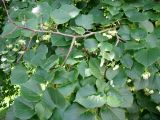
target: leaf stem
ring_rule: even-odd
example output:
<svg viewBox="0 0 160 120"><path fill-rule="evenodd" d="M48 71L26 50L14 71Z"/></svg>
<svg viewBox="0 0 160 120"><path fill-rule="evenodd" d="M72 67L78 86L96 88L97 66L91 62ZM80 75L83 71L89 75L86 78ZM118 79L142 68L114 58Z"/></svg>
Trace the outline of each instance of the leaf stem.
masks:
<svg viewBox="0 0 160 120"><path fill-rule="evenodd" d="M61 66L64 66L72 50L74 46L75 40L76 42L76 37L73 37L70 47L66 56Z"/></svg>

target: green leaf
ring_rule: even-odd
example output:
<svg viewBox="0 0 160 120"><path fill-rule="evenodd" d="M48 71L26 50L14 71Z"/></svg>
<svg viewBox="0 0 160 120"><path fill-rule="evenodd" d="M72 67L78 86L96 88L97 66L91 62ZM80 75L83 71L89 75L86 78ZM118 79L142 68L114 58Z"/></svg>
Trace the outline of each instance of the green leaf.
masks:
<svg viewBox="0 0 160 120"><path fill-rule="evenodd" d="M144 20L146 21L140 22L140 27L147 31L147 32L152 33L154 31L154 27L153 23L148 20Z"/></svg>
<svg viewBox="0 0 160 120"><path fill-rule="evenodd" d="M77 83L70 83L72 84L63 85L62 87L58 87L60 88L58 89L61 94L65 97L66 97L72 94L74 91L76 87L77 85L78 87Z"/></svg>
<svg viewBox="0 0 160 120"><path fill-rule="evenodd" d="M66 103L65 100L65 99L60 92L56 89L50 87L48 88L47 89L47 90L51 98L55 105L59 108L64 108Z"/></svg>
<svg viewBox="0 0 160 120"><path fill-rule="evenodd" d="M120 108L103 108L102 110L101 108L100 114L102 118L102 120L125 120L125 110L124 110Z"/></svg>
<svg viewBox="0 0 160 120"><path fill-rule="evenodd" d="M100 24L104 24L106 19L103 13L103 11L99 10L99 7L93 7L93 9L88 13L91 14L93 17L94 23Z"/></svg>
<svg viewBox="0 0 160 120"><path fill-rule="evenodd" d="M133 65L133 61L132 58L130 54L126 54L122 57L121 62L126 68L130 68L130 70Z"/></svg>
<svg viewBox="0 0 160 120"><path fill-rule="evenodd" d="M62 119L67 120L76 120L81 114L85 112L85 108L76 103L74 103L70 105L64 112L64 118ZM72 116L72 117L71 118L71 116Z"/></svg>
<svg viewBox="0 0 160 120"><path fill-rule="evenodd" d="M21 85L21 92L22 96L28 100L35 102L39 101L41 97L42 91L40 85L35 81L31 79L32 80L30 80L25 83Z"/></svg>
<svg viewBox="0 0 160 120"><path fill-rule="evenodd" d="M147 32L141 28L137 28L131 31L131 37L136 40L139 41L140 40L144 40L142 39L146 38L147 34Z"/></svg>
<svg viewBox="0 0 160 120"><path fill-rule="evenodd" d="M138 62L142 64L146 67L147 67L151 65L157 61L160 57L160 52L158 52L159 50L159 48L152 48L148 49L143 49L135 53L134 57L136 60Z"/></svg>
<svg viewBox="0 0 160 120"><path fill-rule="evenodd" d="M80 10L73 5L71 5L65 4L61 6L60 9L66 12L70 17L70 18L74 18L79 14Z"/></svg>
<svg viewBox="0 0 160 120"><path fill-rule="evenodd" d="M141 79L141 76L144 71L144 69L143 65L140 64L136 62L134 62L133 66L130 71L130 69L128 70L126 70L126 72L127 76L131 78L131 79L135 79L136 80Z"/></svg>
<svg viewBox="0 0 160 120"><path fill-rule="evenodd" d="M160 103L160 95L158 91L155 91L151 96L151 100L158 104Z"/></svg>
<svg viewBox="0 0 160 120"><path fill-rule="evenodd" d="M67 71L63 69L59 69L61 70L56 71L54 78L53 83L57 84L61 84L73 82L77 80L78 74L77 70Z"/></svg>
<svg viewBox="0 0 160 120"><path fill-rule="evenodd" d="M126 108L131 106L133 103L133 98L132 94L129 90L124 88L119 88L121 89L110 89L110 90L107 94L107 104L111 106L112 107L122 107Z"/></svg>
<svg viewBox="0 0 160 120"><path fill-rule="evenodd" d="M29 102L24 100L24 99L19 98L15 100L13 108L15 116L18 118L22 119L23 120L29 119L35 114L34 110L35 109L31 107L30 104L31 103L27 103Z"/></svg>
<svg viewBox="0 0 160 120"><path fill-rule="evenodd" d="M43 103L40 102L36 104L35 107L35 111L38 116L40 120L47 120L51 117L52 113L52 111L47 108Z"/></svg>
<svg viewBox="0 0 160 120"><path fill-rule="evenodd" d="M149 19L148 18L144 13L138 12L138 10L136 9L131 9L126 11L125 12L125 13L128 18L131 22L141 22Z"/></svg>
<svg viewBox="0 0 160 120"><path fill-rule="evenodd" d="M38 27L38 23L39 23L38 19L32 18L34 19L30 19L26 21L25 26L31 29L37 29ZM25 30L26 29L22 30L22 34L26 37L28 37L32 36L34 32L33 31Z"/></svg>
<svg viewBox="0 0 160 120"><path fill-rule="evenodd" d="M81 27L71 27L72 30L81 35L83 35L85 33L85 29Z"/></svg>
<svg viewBox="0 0 160 120"><path fill-rule="evenodd" d="M84 86L88 84L91 85L95 85L96 81L96 78L92 76L88 76L90 77L87 77L81 80L80 83L83 87Z"/></svg>
<svg viewBox="0 0 160 120"><path fill-rule="evenodd" d="M112 107L119 107L121 104L121 102L119 98L114 94L111 93L113 92L109 92L107 98L107 104Z"/></svg>
<svg viewBox="0 0 160 120"><path fill-rule="evenodd" d="M94 114L90 112L86 112L82 114L76 119L79 120L96 120L96 118L95 114Z"/></svg>
<svg viewBox="0 0 160 120"><path fill-rule="evenodd" d="M54 10L51 14L51 16L56 24L63 24L69 21L70 20L70 16L64 11L60 9L58 9Z"/></svg>
<svg viewBox="0 0 160 120"><path fill-rule="evenodd" d="M42 102L46 105L45 106L52 110L56 108L56 106L51 98L51 97L47 89L46 89L43 94L41 98Z"/></svg>
<svg viewBox="0 0 160 120"><path fill-rule="evenodd" d="M48 53L48 49L46 45L42 44L37 48L36 52L32 50L30 50L24 54L24 58L23 58L25 62L27 62L33 65L39 66L37 65L42 65L44 61L46 58L46 54Z"/></svg>
<svg viewBox="0 0 160 120"><path fill-rule="evenodd" d="M106 96L104 95L96 94L95 88L91 86L87 85L88 86L83 87L77 92L75 101L82 105L83 106L87 108L94 108L103 106L106 102Z"/></svg>
<svg viewBox="0 0 160 120"><path fill-rule="evenodd" d="M52 73L46 71L46 70L40 68L38 69L37 70L33 76L32 75L31 79L37 81L39 83L46 83L47 81L51 81L53 77L53 75L51 75Z"/></svg>
<svg viewBox="0 0 160 120"><path fill-rule="evenodd" d="M110 43L106 42L102 42L99 44L101 51L105 52L104 51L106 52L107 51L112 51L113 47L114 46Z"/></svg>
<svg viewBox="0 0 160 120"><path fill-rule="evenodd" d="M145 48L145 44L140 42L133 41L129 41L124 44L125 50L139 50L143 48Z"/></svg>
<svg viewBox="0 0 160 120"><path fill-rule="evenodd" d="M89 50L90 52L94 52L98 47L98 43L96 39L90 38L89 38L85 40L84 43L85 48Z"/></svg>
<svg viewBox="0 0 160 120"><path fill-rule="evenodd" d="M121 1L117 0L112 1L114 0L102 0L103 2L109 5L116 7L121 5Z"/></svg>
<svg viewBox="0 0 160 120"><path fill-rule="evenodd" d="M92 15L81 15L77 17L75 21L75 23L79 26L84 27L86 29L92 29L93 26L92 25L94 21L93 22L93 18Z"/></svg>
<svg viewBox="0 0 160 120"><path fill-rule="evenodd" d="M58 56L54 55L51 55L50 57L46 59L46 61L42 64L41 65L42 68L48 71L50 69L54 66L59 63L59 59Z"/></svg>
<svg viewBox="0 0 160 120"><path fill-rule="evenodd" d="M95 35L96 39L100 42L107 41L109 39L107 37L102 35L103 34L98 33L96 34Z"/></svg>
<svg viewBox="0 0 160 120"><path fill-rule="evenodd" d="M78 10L75 6L71 5L63 4L65 5L63 5L58 9L54 10L51 14L51 16L56 24L63 24L67 22L72 18L76 17L79 13L80 12L79 9Z"/></svg>
<svg viewBox="0 0 160 120"><path fill-rule="evenodd" d="M22 84L28 81L28 77L27 72L24 66L20 65L17 66L12 70L11 75L11 83L14 84L18 84L16 85Z"/></svg>
<svg viewBox="0 0 160 120"><path fill-rule="evenodd" d="M70 41L66 41L64 36L58 35L52 35L51 39L52 45L53 46L65 46L70 45Z"/></svg>
<svg viewBox="0 0 160 120"><path fill-rule="evenodd" d="M57 109L54 109L52 116L50 119L51 120L63 120L62 117L62 113L59 109L55 108Z"/></svg>
<svg viewBox="0 0 160 120"><path fill-rule="evenodd" d="M47 22L50 16L52 9L52 7L47 3L49 2L40 2L40 4L38 6L40 10L39 9L40 13L39 14L41 15L38 15L41 20L41 18L42 16L43 22Z"/></svg>
<svg viewBox="0 0 160 120"><path fill-rule="evenodd" d="M78 71L83 78L86 77L86 70L88 67L87 63L84 61L83 61L79 63L78 66Z"/></svg>
<svg viewBox="0 0 160 120"><path fill-rule="evenodd" d="M130 28L126 25L124 25L120 27L118 31L118 33L121 37L123 40L130 40Z"/></svg>
<svg viewBox="0 0 160 120"><path fill-rule="evenodd" d="M102 77L103 79L103 73L101 72L103 72L101 68L100 67L100 61L99 60L95 58L91 58L89 61L89 67L92 74L93 75L97 78L101 79Z"/></svg>
<svg viewBox="0 0 160 120"><path fill-rule="evenodd" d="M15 30L17 29L15 25L11 23L8 23L4 26L3 31L1 35L4 37L9 38L15 38L19 36L20 36L21 32L19 30Z"/></svg>
<svg viewBox="0 0 160 120"><path fill-rule="evenodd" d="M147 47L152 48L159 47L160 43L159 39L157 38L158 37L153 34L148 34L147 38L146 36Z"/></svg>
<svg viewBox="0 0 160 120"><path fill-rule="evenodd" d="M117 68L117 73L115 77L111 80L113 80L113 85L115 85L117 87L123 87L125 84L127 80L127 77L125 73L123 68L119 68L118 70Z"/></svg>

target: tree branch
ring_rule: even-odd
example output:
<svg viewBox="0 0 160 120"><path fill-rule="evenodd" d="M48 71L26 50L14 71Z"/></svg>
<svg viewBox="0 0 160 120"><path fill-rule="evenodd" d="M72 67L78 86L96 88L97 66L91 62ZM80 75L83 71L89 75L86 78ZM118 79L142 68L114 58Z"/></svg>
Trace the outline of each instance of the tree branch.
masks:
<svg viewBox="0 0 160 120"><path fill-rule="evenodd" d="M83 35L78 35L68 34L57 31L53 31L39 30L34 29L23 26L18 25L15 23L16 22L12 20L7 9L6 5L4 0L2 0L2 1L4 5L5 10L8 18L10 22L16 26L16 28L19 28L34 32L35 33L48 33L60 35L73 38L75 37L78 38L84 38L94 35L98 33L103 33L113 29L116 29L114 28L107 28L103 30L95 32L91 32ZM3 37L2 35L1 37Z"/></svg>
<svg viewBox="0 0 160 120"><path fill-rule="evenodd" d="M16 63L20 63L19 62L22 58L23 56L28 50L31 44L32 39L34 35L34 33L32 37L30 37L30 39L27 45L24 50L24 53L20 54L20 55L17 60Z"/></svg>
<svg viewBox="0 0 160 120"><path fill-rule="evenodd" d="M103 33L109 31L113 29L117 29L115 27L113 28L106 28L100 31L92 32L87 33L83 35L80 35L68 34L57 31L59 30L54 31L40 30L38 30L30 28L23 26L17 25L15 21L12 20L7 9L6 5L4 0L2 0L2 1L4 5L5 10L8 18L10 22L14 24L16 28L24 29L25 30L32 31L34 33L47 33L61 35L67 37L71 37L72 39L72 41L70 47L66 56L61 66L63 66L66 62L73 48L75 42L77 38L85 38L89 37L98 33ZM17 61L18 62L23 56L23 54L22 54ZM117 43L118 45L119 39L118 37L116 45Z"/></svg>
<svg viewBox="0 0 160 120"><path fill-rule="evenodd" d="M66 56L61 66L64 66L72 50L74 46L75 40L76 42L76 37L73 37L70 47Z"/></svg>

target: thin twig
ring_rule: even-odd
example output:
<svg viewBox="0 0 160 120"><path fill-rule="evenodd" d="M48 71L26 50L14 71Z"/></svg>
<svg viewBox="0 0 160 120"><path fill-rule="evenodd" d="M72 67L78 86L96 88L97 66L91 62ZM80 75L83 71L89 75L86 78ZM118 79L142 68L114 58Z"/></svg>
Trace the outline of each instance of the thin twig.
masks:
<svg viewBox="0 0 160 120"><path fill-rule="evenodd" d="M64 66L72 50L74 46L76 39L76 37L73 37L70 47L66 56L61 66Z"/></svg>
<svg viewBox="0 0 160 120"><path fill-rule="evenodd" d="M119 42L121 41L120 38L116 32L116 40L117 38L115 46L118 46Z"/></svg>
<svg viewBox="0 0 160 120"><path fill-rule="evenodd" d="M24 50L25 50L24 53L20 54L20 55L17 60L16 63L20 63L19 62L22 58L24 54L28 51L29 48L33 37L30 37L30 39L27 45ZM34 37L34 34L33 35Z"/></svg>

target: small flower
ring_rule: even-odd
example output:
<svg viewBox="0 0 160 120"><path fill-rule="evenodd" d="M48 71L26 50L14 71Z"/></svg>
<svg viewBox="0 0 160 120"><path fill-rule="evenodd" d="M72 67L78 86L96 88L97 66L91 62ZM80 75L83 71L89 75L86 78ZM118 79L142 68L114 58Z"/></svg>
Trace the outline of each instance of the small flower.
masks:
<svg viewBox="0 0 160 120"><path fill-rule="evenodd" d="M113 70L117 70L119 67L119 65L115 65L115 68L114 66Z"/></svg>
<svg viewBox="0 0 160 120"><path fill-rule="evenodd" d="M160 106L156 106L156 108L160 113Z"/></svg>
<svg viewBox="0 0 160 120"><path fill-rule="evenodd" d="M150 90L149 93L152 94L154 93L154 90Z"/></svg>
<svg viewBox="0 0 160 120"><path fill-rule="evenodd" d="M128 79L127 82L128 83L132 82L132 80L130 79Z"/></svg>
<svg viewBox="0 0 160 120"><path fill-rule="evenodd" d="M37 43L41 42L37 39L36 42Z"/></svg>
<svg viewBox="0 0 160 120"><path fill-rule="evenodd" d="M34 7L32 10L32 13L38 15L40 12L40 6L36 6L38 7Z"/></svg>
<svg viewBox="0 0 160 120"><path fill-rule="evenodd" d="M6 61L8 59L2 56L1 59L2 62Z"/></svg>
<svg viewBox="0 0 160 120"><path fill-rule="evenodd" d="M117 31L115 30L112 30L110 31L107 32L112 36L115 36L117 33Z"/></svg>
<svg viewBox="0 0 160 120"><path fill-rule="evenodd" d="M147 71L142 74L142 78L145 80L148 80L151 75L150 72Z"/></svg>

